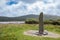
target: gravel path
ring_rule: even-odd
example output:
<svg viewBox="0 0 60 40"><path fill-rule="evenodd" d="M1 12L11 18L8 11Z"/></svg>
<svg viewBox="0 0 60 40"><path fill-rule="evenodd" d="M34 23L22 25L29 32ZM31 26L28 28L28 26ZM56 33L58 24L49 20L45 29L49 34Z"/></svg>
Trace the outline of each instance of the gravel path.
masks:
<svg viewBox="0 0 60 40"><path fill-rule="evenodd" d="M45 30L45 31L49 33L46 35L42 35L42 38L43 37L47 37L56 38L60 38L60 34L56 34L56 33L49 32ZM29 31L25 31L24 34L25 35L34 36L41 37L41 36L35 35L39 32L36 30L27 30Z"/></svg>

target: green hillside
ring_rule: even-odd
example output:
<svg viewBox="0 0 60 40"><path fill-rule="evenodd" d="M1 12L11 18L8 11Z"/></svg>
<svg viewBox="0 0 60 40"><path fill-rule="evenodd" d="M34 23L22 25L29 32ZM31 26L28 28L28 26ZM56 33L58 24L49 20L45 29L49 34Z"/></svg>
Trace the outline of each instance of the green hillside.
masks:
<svg viewBox="0 0 60 40"><path fill-rule="evenodd" d="M33 18L38 19L39 15L30 14L30 15L21 16L17 17L6 17L0 16L0 21L25 21L26 19ZM44 14L44 20L55 20L60 19L60 16L48 15Z"/></svg>

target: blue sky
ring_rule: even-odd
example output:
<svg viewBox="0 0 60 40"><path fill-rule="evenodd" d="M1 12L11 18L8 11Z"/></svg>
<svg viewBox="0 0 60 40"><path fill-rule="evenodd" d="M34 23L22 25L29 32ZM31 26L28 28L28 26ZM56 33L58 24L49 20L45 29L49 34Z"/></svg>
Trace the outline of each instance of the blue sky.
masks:
<svg viewBox="0 0 60 40"><path fill-rule="evenodd" d="M4 16L13 17L26 15L30 14L34 14L39 15L40 12L44 12L44 14L56 15L60 16L60 0L0 0L0 16Z"/></svg>

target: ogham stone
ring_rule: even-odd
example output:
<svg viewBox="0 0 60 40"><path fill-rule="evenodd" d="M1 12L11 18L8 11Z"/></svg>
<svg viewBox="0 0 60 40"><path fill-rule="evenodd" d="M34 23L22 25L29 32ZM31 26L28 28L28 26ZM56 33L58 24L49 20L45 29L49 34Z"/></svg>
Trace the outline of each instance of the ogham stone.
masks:
<svg viewBox="0 0 60 40"><path fill-rule="evenodd" d="M41 12L39 16L39 30L31 30L24 33L24 34L34 36L42 36L47 37L45 36L46 34L48 38L49 35L51 38L50 34L51 36L51 33L48 34L48 31L46 30L44 30L44 26L43 17L43 12Z"/></svg>
<svg viewBox="0 0 60 40"><path fill-rule="evenodd" d="M39 16L39 35L43 35L44 31L43 22L43 12L41 12Z"/></svg>

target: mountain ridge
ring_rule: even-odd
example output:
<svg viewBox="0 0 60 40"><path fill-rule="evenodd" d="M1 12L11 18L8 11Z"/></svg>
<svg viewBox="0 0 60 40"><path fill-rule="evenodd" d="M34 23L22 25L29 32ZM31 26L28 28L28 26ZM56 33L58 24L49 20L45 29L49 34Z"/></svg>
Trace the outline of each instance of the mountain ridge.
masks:
<svg viewBox="0 0 60 40"><path fill-rule="evenodd" d="M8 17L0 16L0 21L24 21L29 18L37 18L35 19L39 18L39 15L31 14L30 15L26 15L17 17ZM60 16L51 15L47 15L45 13L43 19L45 20L49 20L50 19L55 20L60 19Z"/></svg>

